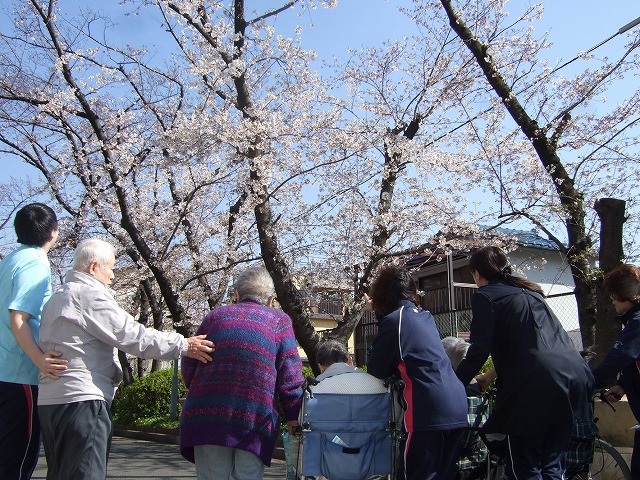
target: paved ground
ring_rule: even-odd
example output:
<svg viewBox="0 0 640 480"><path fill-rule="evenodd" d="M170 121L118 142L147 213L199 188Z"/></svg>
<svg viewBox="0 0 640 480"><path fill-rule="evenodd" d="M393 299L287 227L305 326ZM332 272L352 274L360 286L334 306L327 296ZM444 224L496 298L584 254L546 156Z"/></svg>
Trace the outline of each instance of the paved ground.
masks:
<svg viewBox="0 0 640 480"><path fill-rule="evenodd" d="M168 479L179 480L195 479L195 467L180 455L177 445L159 443L120 437L114 437L109 462L107 479L138 480ZM286 467L284 461L274 459L271 467L265 469L265 479L277 479L282 480L286 478ZM46 462L42 450L40 460L32 479L39 480L46 479ZM631 448L619 448L620 454L629 462Z"/></svg>
<svg viewBox="0 0 640 480"><path fill-rule="evenodd" d="M146 441L118 437L114 437L109 461L107 478L132 480L143 479L147 480L156 479L173 479L178 480L195 479L195 468L193 464L185 460L180 454L177 445L169 445ZM283 461L274 460L271 467L265 469L265 479L286 479L286 468ZM42 451L40 460L32 479L46 479L46 462Z"/></svg>

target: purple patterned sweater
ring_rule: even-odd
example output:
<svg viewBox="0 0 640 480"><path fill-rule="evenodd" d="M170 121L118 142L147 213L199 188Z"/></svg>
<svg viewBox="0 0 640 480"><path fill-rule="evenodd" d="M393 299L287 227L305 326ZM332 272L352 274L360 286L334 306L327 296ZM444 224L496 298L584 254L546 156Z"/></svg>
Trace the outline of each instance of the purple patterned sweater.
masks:
<svg viewBox="0 0 640 480"><path fill-rule="evenodd" d="M302 368L290 318L282 311L264 306L252 301L243 301L238 304L219 307L206 316L197 332L215 343L213 361L206 364L186 357L182 359L182 376L188 391L180 419L180 447L182 456L194 463L194 446L208 444L225 446L246 450L258 456L269 467L279 429L278 400L287 420L297 420L302 398Z"/></svg>

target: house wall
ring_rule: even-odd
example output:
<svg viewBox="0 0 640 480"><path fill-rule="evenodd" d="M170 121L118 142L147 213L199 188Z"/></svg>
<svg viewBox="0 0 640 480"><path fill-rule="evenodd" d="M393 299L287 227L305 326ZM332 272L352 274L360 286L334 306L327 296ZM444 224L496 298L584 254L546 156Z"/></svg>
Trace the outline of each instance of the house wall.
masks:
<svg viewBox="0 0 640 480"><path fill-rule="evenodd" d="M554 298L554 295L573 292L574 284L569 267L563 255L559 251L522 246L508 254L509 260L513 266L515 274L524 276L540 285L546 294L553 297L547 299L549 305L573 340L577 348L581 350L577 306L573 295L562 295ZM415 274L416 279L444 272L448 269L446 259L436 264L426 267ZM453 267L457 271L468 264L468 258L454 260ZM472 278L465 278L462 282L473 282ZM463 306L457 305L458 310ZM443 311L440 307L437 311Z"/></svg>
<svg viewBox="0 0 640 480"><path fill-rule="evenodd" d="M574 284L570 269L563 255L557 251L525 247L519 247L516 251L510 252L508 256L511 263L517 270L516 273L521 274L533 281L541 285L547 295L562 293L573 290Z"/></svg>
<svg viewBox="0 0 640 480"><path fill-rule="evenodd" d="M317 332L320 332L337 327L337 323L336 316L316 313L311 313L310 320ZM354 347L355 343L355 335L351 335L347 343L348 350L352 355L355 351ZM307 355L302 348L298 347L298 352L303 362L308 361Z"/></svg>

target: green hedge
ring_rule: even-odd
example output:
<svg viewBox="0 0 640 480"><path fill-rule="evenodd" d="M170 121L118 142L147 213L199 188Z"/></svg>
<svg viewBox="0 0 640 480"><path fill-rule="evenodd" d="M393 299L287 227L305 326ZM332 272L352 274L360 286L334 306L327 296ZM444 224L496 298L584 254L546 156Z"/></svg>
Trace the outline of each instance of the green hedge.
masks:
<svg viewBox="0 0 640 480"><path fill-rule="evenodd" d="M127 425L134 425L145 419L160 417L169 417L170 411L171 389L173 369L167 369L150 373L142 378L138 378L131 384L118 390L114 399L112 407L114 422ZM179 374L178 399L186 395L187 390ZM178 402L178 416L181 408Z"/></svg>

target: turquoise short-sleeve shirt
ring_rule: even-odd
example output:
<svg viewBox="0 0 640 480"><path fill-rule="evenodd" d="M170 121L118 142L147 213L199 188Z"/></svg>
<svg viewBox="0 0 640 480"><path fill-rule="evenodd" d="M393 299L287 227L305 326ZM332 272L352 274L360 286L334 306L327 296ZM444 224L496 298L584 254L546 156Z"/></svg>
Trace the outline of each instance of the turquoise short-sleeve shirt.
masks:
<svg viewBox="0 0 640 480"><path fill-rule="evenodd" d="M0 381L12 383L38 385L38 369L24 352L16 340L10 328L10 310L17 310L25 312L31 315L29 325L37 343L40 324L40 317L43 305L51 295L51 273L50 266L46 253L40 247L30 246L21 246L5 257L0 263Z"/></svg>

